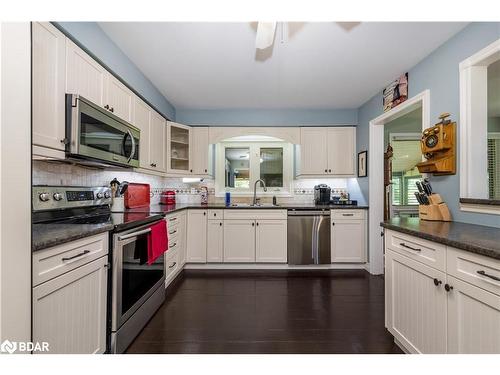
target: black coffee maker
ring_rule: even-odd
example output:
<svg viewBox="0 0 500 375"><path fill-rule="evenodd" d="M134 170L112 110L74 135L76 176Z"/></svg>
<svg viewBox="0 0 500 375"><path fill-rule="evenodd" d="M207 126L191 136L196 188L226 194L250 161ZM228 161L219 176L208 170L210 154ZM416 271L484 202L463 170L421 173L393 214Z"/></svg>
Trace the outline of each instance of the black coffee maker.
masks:
<svg viewBox="0 0 500 375"><path fill-rule="evenodd" d="M316 205L327 205L330 203L331 195L331 189L328 185L324 184L319 184L314 187L314 201Z"/></svg>

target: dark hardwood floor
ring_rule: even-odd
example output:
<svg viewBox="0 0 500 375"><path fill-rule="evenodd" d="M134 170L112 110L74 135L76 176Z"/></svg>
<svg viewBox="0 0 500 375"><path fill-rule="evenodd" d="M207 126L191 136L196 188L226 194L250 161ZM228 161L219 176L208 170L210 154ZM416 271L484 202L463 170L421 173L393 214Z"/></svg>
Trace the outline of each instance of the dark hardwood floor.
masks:
<svg viewBox="0 0 500 375"><path fill-rule="evenodd" d="M384 282L382 277L371 275L364 270L340 271L237 271L192 271L186 271L175 289L167 295L166 301L129 348L127 353L327 353L335 354L356 353L402 353L384 327Z"/></svg>

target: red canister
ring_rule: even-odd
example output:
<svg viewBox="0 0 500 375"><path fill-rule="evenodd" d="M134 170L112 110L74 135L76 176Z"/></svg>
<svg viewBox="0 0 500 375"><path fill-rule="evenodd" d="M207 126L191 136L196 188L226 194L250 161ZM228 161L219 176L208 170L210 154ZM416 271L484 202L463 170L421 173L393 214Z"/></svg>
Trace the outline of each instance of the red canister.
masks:
<svg viewBox="0 0 500 375"><path fill-rule="evenodd" d="M167 190L169 191L166 191L161 194L160 203L160 204L171 205L175 205L176 203L176 197L175 199L176 194L175 191L171 190Z"/></svg>

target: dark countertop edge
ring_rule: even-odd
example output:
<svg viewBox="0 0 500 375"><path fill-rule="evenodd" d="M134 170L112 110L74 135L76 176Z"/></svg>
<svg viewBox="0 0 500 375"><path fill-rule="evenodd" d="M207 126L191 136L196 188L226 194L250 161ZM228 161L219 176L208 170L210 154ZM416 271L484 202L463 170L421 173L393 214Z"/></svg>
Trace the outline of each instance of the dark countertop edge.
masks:
<svg viewBox="0 0 500 375"><path fill-rule="evenodd" d="M500 260L500 253L492 249L479 246L475 245L472 243L467 243L451 240L445 237L437 236L431 234L416 230L406 228L399 225L385 222L381 222L380 226L384 228L415 236L424 239L442 244L466 251L474 253L496 259Z"/></svg>
<svg viewBox="0 0 500 375"><path fill-rule="evenodd" d="M103 233L108 232L114 229L114 226L110 224L111 225L104 226L94 229L89 230L76 234L69 235L64 237L55 237L49 241L41 242L37 243L32 240L32 252L35 252L66 243L90 236L91 236Z"/></svg>
<svg viewBox="0 0 500 375"><path fill-rule="evenodd" d="M468 204L487 205L485 206L492 205L500 205L500 200L481 199L471 198L460 198L459 201L461 203Z"/></svg>
<svg viewBox="0 0 500 375"><path fill-rule="evenodd" d="M300 209L318 210L327 209L369 209L369 206L312 206L290 205L268 206L261 207L241 206L230 206L211 204L206 205L196 204L182 204L178 206L171 206L157 204L147 207L128 210L131 212L135 212L148 211L154 213L160 213L167 214L183 210L190 209L245 209L243 210L250 209L254 210L279 209L283 210Z"/></svg>

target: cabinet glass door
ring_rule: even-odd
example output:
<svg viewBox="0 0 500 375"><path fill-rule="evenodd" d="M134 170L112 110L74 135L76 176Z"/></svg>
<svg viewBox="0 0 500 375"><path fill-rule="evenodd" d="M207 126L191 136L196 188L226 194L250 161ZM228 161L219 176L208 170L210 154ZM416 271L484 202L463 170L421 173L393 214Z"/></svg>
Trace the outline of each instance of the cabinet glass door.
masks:
<svg viewBox="0 0 500 375"><path fill-rule="evenodd" d="M190 172L189 157L189 129L187 129L171 125L170 130L170 170L176 170L186 172Z"/></svg>

